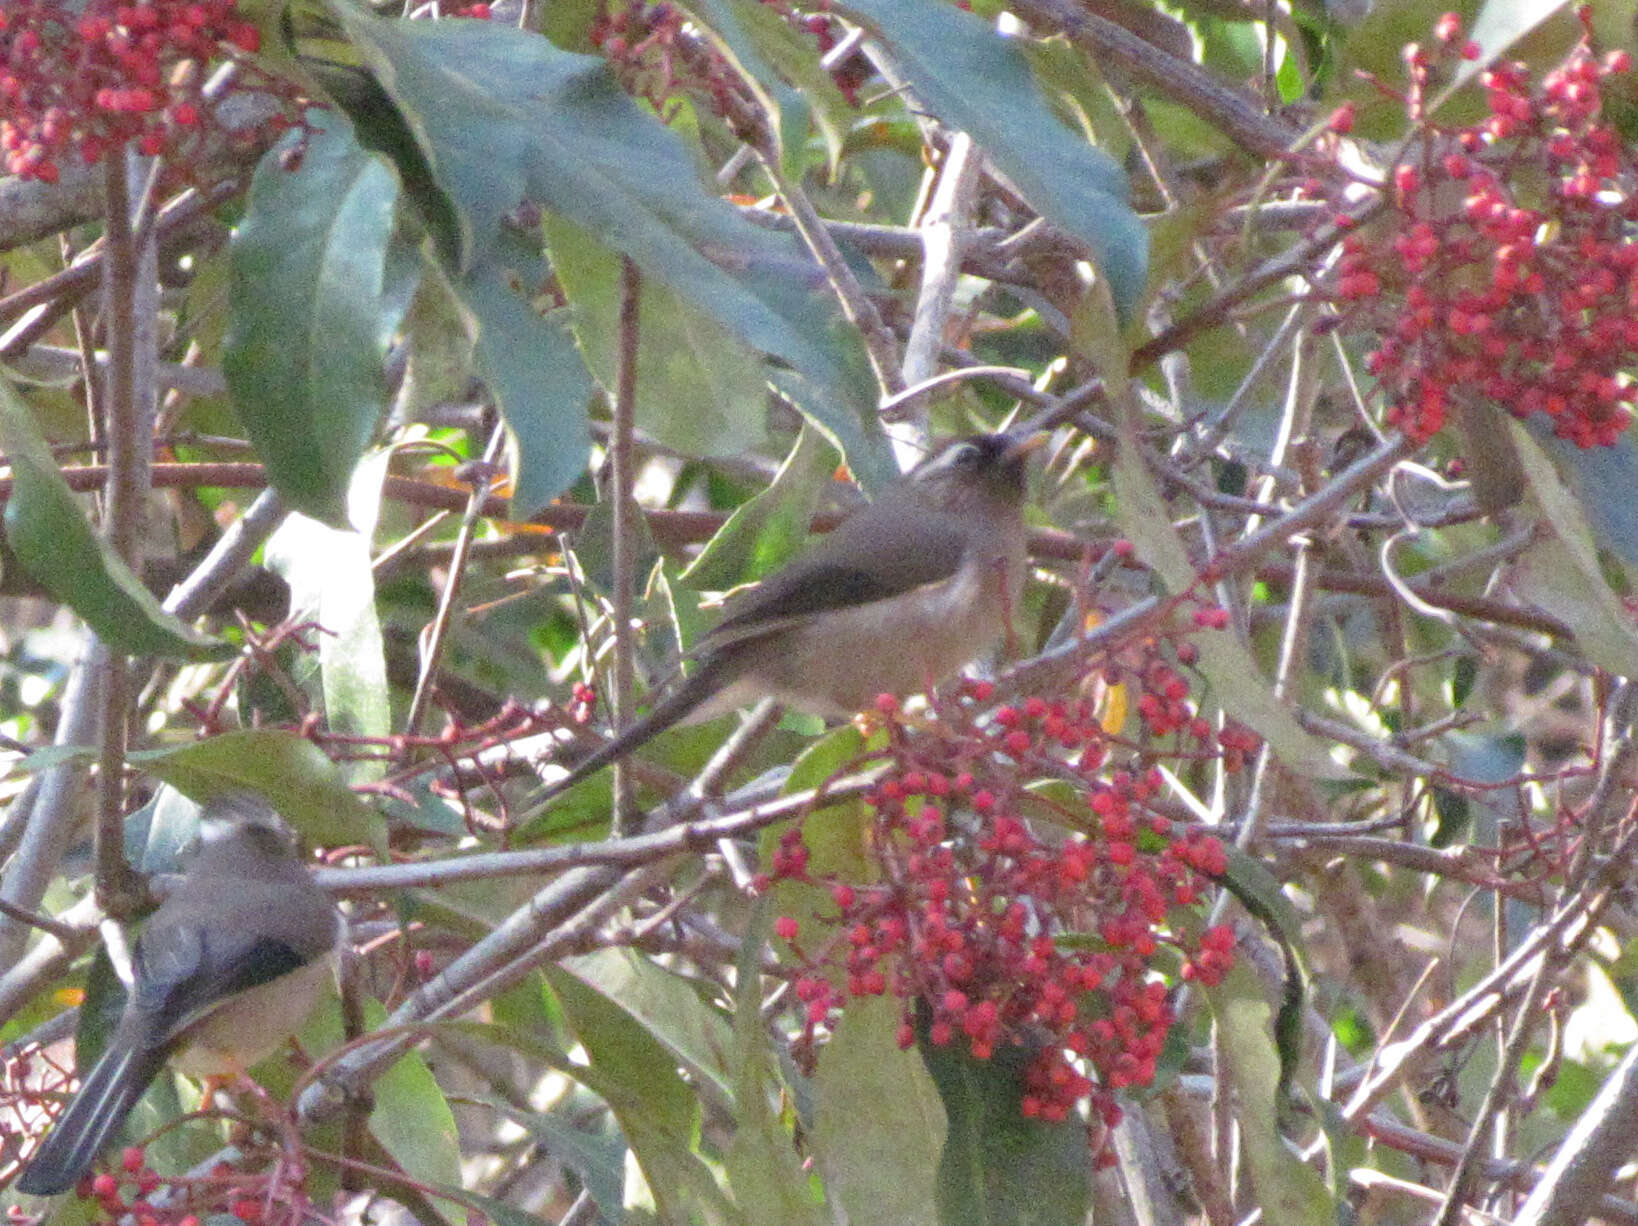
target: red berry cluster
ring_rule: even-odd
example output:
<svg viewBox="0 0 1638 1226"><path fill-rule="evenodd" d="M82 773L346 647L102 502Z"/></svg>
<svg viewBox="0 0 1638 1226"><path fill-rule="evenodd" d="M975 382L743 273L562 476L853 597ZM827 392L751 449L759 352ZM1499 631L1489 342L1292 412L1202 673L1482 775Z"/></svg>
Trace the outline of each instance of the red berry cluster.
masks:
<svg viewBox="0 0 1638 1226"><path fill-rule="evenodd" d="M248 1176L221 1162L206 1176L170 1179L158 1175L147 1163L144 1148L133 1145L121 1151L117 1173L112 1170L84 1176L75 1189L81 1200L95 1201L109 1223L124 1222L140 1226L199 1226L203 1216L218 1219L225 1213L250 1226L259 1226L269 1220L270 1190L267 1176ZM292 1206L311 1208L304 1194L297 1191L291 1199ZM299 1221L299 1216L280 1215L280 1220ZM164 1196L154 1199L154 1193L164 1188Z"/></svg>
<svg viewBox="0 0 1638 1226"><path fill-rule="evenodd" d="M273 1139L257 1147L241 1142L245 1160L263 1166L260 1171L246 1171L221 1162L206 1174L182 1177L161 1176L148 1164L144 1147L133 1145L107 1157L104 1169L86 1174L75 1187L77 1197L96 1206L82 1214L90 1221L129 1226L200 1226L201 1220L230 1214L249 1226L272 1226L309 1220L313 1205L304 1188L306 1166ZM12 1150L27 1153L38 1147L22 1143L23 1138L42 1136L55 1109L47 1105L50 1100L66 1098L75 1078L37 1045L28 1045L0 1061L0 1130L19 1143ZM10 1217L20 1221L20 1211L14 1206Z"/></svg>
<svg viewBox="0 0 1638 1226"><path fill-rule="evenodd" d="M1032 1050L1021 1108L1027 1116L1063 1121L1085 1099L1105 1127L1119 1121L1114 1091L1150 1083L1174 1016L1162 965L1180 977L1215 984L1232 962L1234 937L1227 927L1201 932L1176 920L1227 867L1223 844L1204 830L1177 827L1158 807L1164 780L1156 768L1108 769L1112 753L1144 757L1105 730L1091 701L1030 699L988 711L989 684L968 682L961 702L941 705L938 719L912 736L889 695L878 701L889 735L886 772L867 796L875 880L856 883L814 873L800 826L784 834L772 859L770 878L822 883L835 910L821 910L824 945L802 943L799 922L785 916L775 927L804 961L793 990L801 1002L807 1040L853 997L892 994L905 1001L900 1043L961 1044L976 1058L988 1060L1003 1043ZM1142 691L1136 708L1152 736L1178 735L1205 753L1215 739L1187 702L1187 683L1170 667L1153 658L1128 676ZM1045 776L1069 779L1078 799L1050 799L1025 791L1025 782Z"/></svg>
<svg viewBox="0 0 1638 1226"><path fill-rule="evenodd" d="M712 99L718 115L730 112L732 75L723 65L721 71L705 73L705 81L693 80L701 75L686 62L680 44L686 15L670 2L646 3L642 0L617 0L600 13L591 25L588 37L605 55L627 92L650 102L663 116L666 112L665 103L687 83L698 84Z"/></svg>
<svg viewBox="0 0 1638 1226"><path fill-rule="evenodd" d="M1499 63L1481 74L1489 115L1470 126L1444 127L1423 116L1427 89L1478 48L1461 40L1460 19L1449 13L1437 23L1435 46L1406 48L1410 87L1402 96L1416 136L1384 188L1385 220L1344 238L1334 293L1345 319L1375 332L1380 341L1366 363L1389 399L1388 421L1419 442L1439 431L1452 401L1499 404L1519 418L1545 412L1556 434L1583 447L1611 444L1629 422L1638 387L1624 374L1638 358L1638 247L1631 228L1638 219L1638 155L1601 116L1601 82L1631 69L1631 57L1622 50L1597 58L1587 37L1537 85L1522 63Z"/></svg>
<svg viewBox="0 0 1638 1226"><path fill-rule="evenodd" d="M92 164L108 152L132 143L144 155L186 159L215 113L202 94L208 64L225 56L255 52L260 44L258 27L236 14L235 0L87 0L83 7L54 0L8 0L0 9L0 145L9 173L53 183L66 156ZM236 88L286 94L247 66Z"/></svg>
<svg viewBox="0 0 1638 1226"><path fill-rule="evenodd" d="M568 709L573 721L578 724L588 724L595 712L599 695L594 685L583 682L574 682L571 691L571 698Z"/></svg>

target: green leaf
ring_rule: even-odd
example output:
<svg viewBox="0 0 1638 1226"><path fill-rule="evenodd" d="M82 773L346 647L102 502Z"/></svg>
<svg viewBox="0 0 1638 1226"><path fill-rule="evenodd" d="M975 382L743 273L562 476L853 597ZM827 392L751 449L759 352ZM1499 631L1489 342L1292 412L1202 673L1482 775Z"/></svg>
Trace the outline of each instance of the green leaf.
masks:
<svg viewBox="0 0 1638 1226"><path fill-rule="evenodd" d="M1619 557L1627 567L1638 566L1638 503L1628 495L1638 486L1638 440L1630 429L1622 434L1611 447L1580 448L1571 443L1532 429L1532 434L1556 463L1557 470L1571 487L1594 532L1598 547Z"/></svg>
<svg viewBox="0 0 1638 1226"><path fill-rule="evenodd" d="M554 1159L574 1172L608 1221L618 1221L623 1198L625 1142L618 1134L592 1133L569 1122L569 1108L547 1113L521 1112L499 1102L489 1102L491 1109L501 1112L541 1139Z"/></svg>
<svg viewBox="0 0 1638 1226"><path fill-rule="evenodd" d="M636 1017L591 983L561 967L546 967L545 974L597 1076L586 1084L606 1100L635 1156L663 1221L688 1221L690 1207L699 1208L710 1223L746 1223L718 1187L711 1172L696 1153L701 1110L694 1092L678 1073L676 1058ZM626 1204L633 1204L633 1192L628 1187Z"/></svg>
<svg viewBox="0 0 1638 1226"><path fill-rule="evenodd" d="M803 841L809 852L809 880L786 879L775 882L771 890L775 913L796 920L800 934L813 933L817 916L834 916L836 908L829 889L817 881L832 878L853 883L869 882L878 875L867 847L874 812L857 796L812 810L802 819ZM818 738L798 756L781 791L785 796L820 786L859 756L865 750L865 739L850 722ZM785 826L772 826L763 831L759 839L763 862L769 862Z"/></svg>
<svg viewBox="0 0 1638 1226"><path fill-rule="evenodd" d="M896 1039L901 1010L896 1001L882 997L851 1000L830 1041L821 1050L815 1079L816 1117L811 1143L827 1187L845 1211L851 1226L892 1226L922 1220L935 1198L936 1174L947 1131L943 1105L923 1060L912 1050L900 1050Z"/></svg>
<svg viewBox="0 0 1638 1226"><path fill-rule="evenodd" d="M935 1047L925 1037L925 1027L918 1026L920 1052L941 1098L949 1127L937 1173L937 1202L940 1226L1057 1226L1085 1221L1089 1199L1091 1166L1084 1124L1075 1118L1053 1123L1023 1116L1024 1072L1034 1053L1018 1045L1001 1045L990 1060L980 1060L958 1045Z"/></svg>
<svg viewBox="0 0 1638 1226"><path fill-rule="evenodd" d="M700 591L720 591L761 578L782 566L798 552L807 539L809 522L821 494L829 483L839 458L835 449L814 430L804 427L770 485L738 507L681 576L682 585Z"/></svg>
<svg viewBox="0 0 1638 1226"><path fill-rule="evenodd" d="M125 847L127 858L143 874L181 872L183 854L199 834L200 805L169 785L160 785L151 801L125 819Z"/></svg>
<svg viewBox="0 0 1638 1226"><path fill-rule="evenodd" d="M706 1005L685 980L632 951L610 950L564 960L561 968L593 986L646 1028L647 1032L724 1102L732 1102L735 1095L736 1062L732 1057L732 1031L724 1015Z"/></svg>
<svg viewBox="0 0 1638 1226"><path fill-rule="evenodd" d="M396 106L460 221L459 271L472 270L494 257L505 217L527 198L569 218L713 318L749 348L768 357L776 377L788 370L805 380L792 399L841 445L860 480L877 489L898 474L875 417L875 394L856 334L842 325L815 266L792 237L760 229L704 189L683 139L625 94L602 59L563 51L537 35L501 23L380 20L340 0L331 4L363 60Z"/></svg>
<svg viewBox="0 0 1638 1226"><path fill-rule="evenodd" d="M90 525L58 469L27 408L6 379L0 377L0 445L12 470L12 489L4 511L5 536L19 563L54 599L71 608L107 645L124 654L165 656L194 660L226 659L237 652L230 643L198 633L162 609L158 601Z"/></svg>
<svg viewBox="0 0 1638 1226"><path fill-rule="evenodd" d="M346 735L384 737L391 732L391 715L383 638L376 607L371 548L383 480L391 453L383 450L356 470L348 505L348 518L358 529L337 529L297 512L289 515L266 545L266 563L290 585L290 617L318 623L323 632L317 636L317 653L329 730ZM367 760L349 765L348 774L356 782L379 778L385 765Z"/></svg>
<svg viewBox="0 0 1638 1226"><path fill-rule="evenodd" d="M487 1219L496 1226L553 1226L549 1220L522 1209L506 1201L472 1192L457 1185L433 1185L433 1190L463 1206L476 1210L478 1214L469 1216L467 1221Z"/></svg>
<svg viewBox="0 0 1638 1226"><path fill-rule="evenodd" d="M387 393L383 365L388 344L409 303L418 274L407 249L394 250L393 227L398 184L390 168L359 146L346 116L336 112L314 113L304 152L294 170L284 169L284 158L299 146L300 134L291 133L264 156L253 176L246 211L231 243L230 324L223 355L224 372L237 411L274 487L292 507L334 526L345 526L346 492L355 465L385 408Z"/></svg>
<svg viewBox="0 0 1638 1226"><path fill-rule="evenodd" d="M1216 1022L1224 1068L1219 1071L1231 1081L1240 1106L1236 1114L1240 1126L1244 1153L1264 1220L1287 1226L1335 1226L1337 1209L1320 1174L1303 1162L1281 1136L1277 1124L1280 1114L1276 1088L1280 1083L1280 1063L1273 1039L1271 1011L1256 976L1243 960L1238 960L1220 984L1204 989Z"/></svg>
<svg viewBox="0 0 1638 1226"><path fill-rule="evenodd" d="M639 295L636 404L636 425L663 445L690 456L734 456L755 449L766 419L768 394L761 361L716 322L661 283L643 279ZM621 258L595 239L589 231L559 214L547 214L542 220L556 275L573 309L569 318L588 365L605 388L615 389L620 344Z"/></svg>
<svg viewBox="0 0 1638 1226"><path fill-rule="evenodd" d="M1595 664L1617 676L1638 677L1638 636L1620 599L1605 580L1591 528L1578 501L1560 479L1550 459L1521 422L1507 422L1534 501L1553 534L1550 539L1537 541L1521 558L1518 582L1529 599L1573 628L1578 648Z"/></svg>
<svg viewBox="0 0 1638 1226"><path fill-rule="evenodd" d="M131 762L202 803L228 792L247 789L262 795L288 822L312 842L327 846L351 843L382 844L383 826L373 809L347 787L335 765L309 741L284 730L251 729L228 732L203 740L169 748L135 751L127 756Z"/></svg>
<svg viewBox="0 0 1638 1226"><path fill-rule="evenodd" d="M1305 947L1302 938L1301 923L1295 908L1285 894L1279 881L1265 865L1234 844L1225 842L1226 867L1221 880L1248 911L1268 927L1280 943L1299 955Z"/></svg>
<svg viewBox="0 0 1638 1226"><path fill-rule="evenodd" d="M422 1055L411 1049L371 1083L374 1104L369 1117L369 1131L389 1155L418 1182L461 1186L461 1157L457 1127L451 1107ZM386 1021L386 1011L378 1001L367 997L364 1003L366 1028L377 1029Z"/></svg>
<svg viewBox="0 0 1638 1226"><path fill-rule="evenodd" d="M589 453L587 408L592 386L579 350L560 319L541 318L513 283L509 270L500 263L485 261L451 284L472 334L477 368L505 420L511 441L512 515L526 519L563 491L584 471Z"/></svg>
<svg viewBox="0 0 1638 1226"><path fill-rule="evenodd" d="M954 7L917 0L845 0L834 7L867 25L886 45L922 101L946 123L968 132L1041 214L1089 244L1099 272L1107 278L1121 318L1128 318L1146 285L1147 232L1129 202L1129 184L1117 163L1059 121L1041 94L1026 57L989 22Z"/></svg>
<svg viewBox="0 0 1638 1226"><path fill-rule="evenodd" d="M1299 918L1277 878L1263 864L1232 843L1225 843L1226 864L1221 883L1240 901L1247 911L1265 925L1283 953L1285 968L1281 1007L1275 1018L1274 1030L1280 1070L1275 1092L1282 1096L1293 1083L1301 1058L1302 1013L1309 983L1308 961Z"/></svg>
<svg viewBox="0 0 1638 1226"><path fill-rule="evenodd" d="M423 278L403 324L404 342L407 357L403 388L399 396L403 414L410 420L422 420L426 409L440 402L452 400L466 393L473 374L474 343L453 291L445 279L434 274Z"/></svg>

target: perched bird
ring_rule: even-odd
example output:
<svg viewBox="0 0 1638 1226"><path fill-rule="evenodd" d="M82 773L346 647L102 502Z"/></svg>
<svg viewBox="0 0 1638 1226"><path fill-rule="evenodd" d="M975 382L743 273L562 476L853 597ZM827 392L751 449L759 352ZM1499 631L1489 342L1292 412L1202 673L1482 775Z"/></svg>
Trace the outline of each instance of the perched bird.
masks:
<svg viewBox="0 0 1638 1226"><path fill-rule="evenodd" d="M201 824L203 846L182 881L146 923L131 955L133 977L123 1014L104 1051L15 1187L26 1194L51 1195L71 1188L94 1161L166 1062L190 1076L237 1076L298 1028L318 998L343 932L341 916L294 854L294 838L262 799L243 795L207 804Z"/></svg>
<svg viewBox="0 0 1638 1226"><path fill-rule="evenodd" d="M1025 503L1027 458L1045 435L986 434L955 440L935 453L781 570L727 600L722 618L692 651L696 667L658 699L649 712L577 763L566 777L549 785L540 799L550 799L686 718L707 719L766 698L828 718L845 718L869 706L879 693L909 694L945 679L1000 638L1021 594L1026 558Z"/></svg>

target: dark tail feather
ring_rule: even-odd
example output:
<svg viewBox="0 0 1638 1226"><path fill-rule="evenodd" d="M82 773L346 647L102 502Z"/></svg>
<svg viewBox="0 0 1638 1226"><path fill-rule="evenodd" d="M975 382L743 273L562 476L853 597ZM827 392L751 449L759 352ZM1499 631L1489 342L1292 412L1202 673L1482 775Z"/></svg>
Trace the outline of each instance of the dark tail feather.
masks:
<svg viewBox="0 0 1638 1226"><path fill-rule="evenodd" d="M719 654L703 660L695 672L677 684L643 716L593 751L575 765L567 776L548 785L536 798L535 804L545 803L638 748L685 718L716 692L727 661Z"/></svg>
<svg viewBox="0 0 1638 1226"><path fill-rule="evenodd" d="M15 1186L18 1191L33 1195L50 1196L71 1189L89 1168L162 1067L167 1053L163 1048L134 1049L127 1045L109 1048L84 1079L80 1091L63 1114Z"/></svg>

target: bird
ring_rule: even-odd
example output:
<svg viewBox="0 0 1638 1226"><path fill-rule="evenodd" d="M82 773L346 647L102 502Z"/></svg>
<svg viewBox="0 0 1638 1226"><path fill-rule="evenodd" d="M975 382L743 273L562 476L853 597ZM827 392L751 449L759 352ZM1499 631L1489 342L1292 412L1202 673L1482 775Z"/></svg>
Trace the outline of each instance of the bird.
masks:
<svg viewBox="0 0 1638 1226"><path fill-rule="evenodd" d="M201 816L201 847L182 880L148 920L131 953L132 979L122 1015L104 1050L15 1185L23 1193L46 1196L72 1188L100 1154L166 1062L193 1077L236 1076L267 1054L301 1025L329 978L344 929L340 913L296 856L293 836L268 803L258 796L236 794L206 803Z"/></svg>
<svg viewBox="0 0 1638 1226"><path fill-rule="evenodd" d="M566 776L550 783L535 799L543 804L679 722L706 720L766 698L827 719L845 719L868 707L882 692L900 696L921 691L953 674L1000 639L1020 598L1027 556L1024 508L1027 458L1048 436L1035 432L981 434L951 440L887 488L878 498L772 575L728 597L720 620L689 653L696 667L662 694L647 713L576 763Z"/></svg>

